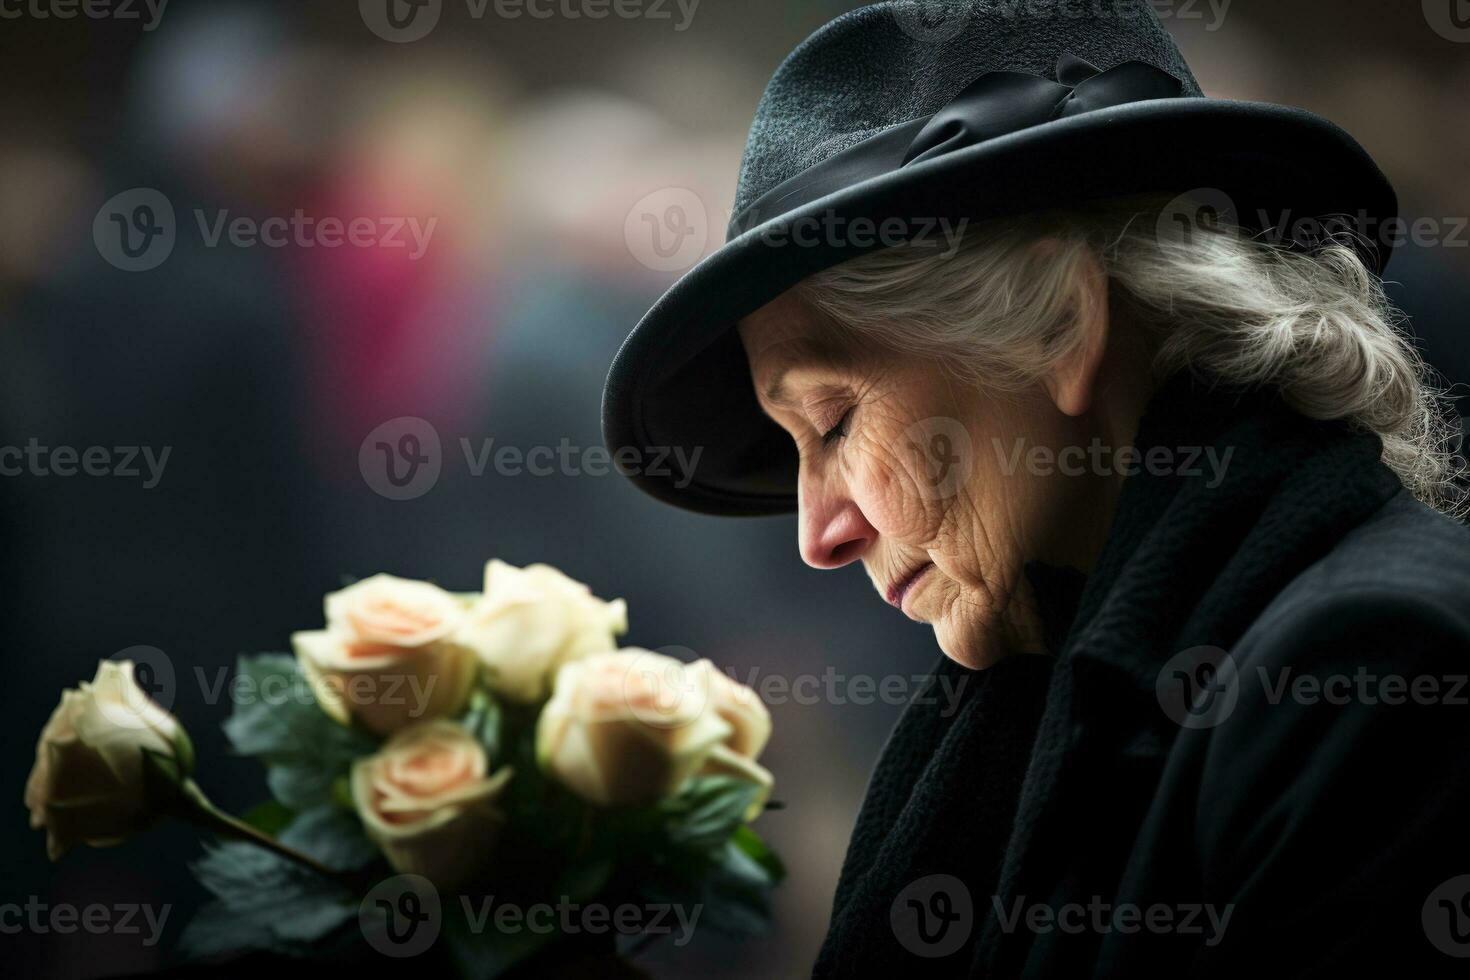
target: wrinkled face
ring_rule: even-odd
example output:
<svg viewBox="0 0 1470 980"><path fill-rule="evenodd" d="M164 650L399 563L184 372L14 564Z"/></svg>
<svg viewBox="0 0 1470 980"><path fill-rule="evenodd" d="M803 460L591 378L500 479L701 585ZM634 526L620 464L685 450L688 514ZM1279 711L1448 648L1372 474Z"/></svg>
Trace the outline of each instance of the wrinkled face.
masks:
<svg viewBox="0 0 1470 980"><path fill-rule="evenodd" d="M799 454L799 549L805 562L826 570L860 560L878 593L912 619L931 624L943 652L965 666L984 668L1010 652L1039 651L1039 631L1022 567L1030 558L1071 565L1078 551L1092 545L1087 527L1089 480L1061 477L1025 462L1036 446L1087 445L1086 421L1060 412L1044 388L1004 396L965 388L930 361L833 344L819 317L789 292L743 320L739 327L761 407L792 437Z"/></svg>

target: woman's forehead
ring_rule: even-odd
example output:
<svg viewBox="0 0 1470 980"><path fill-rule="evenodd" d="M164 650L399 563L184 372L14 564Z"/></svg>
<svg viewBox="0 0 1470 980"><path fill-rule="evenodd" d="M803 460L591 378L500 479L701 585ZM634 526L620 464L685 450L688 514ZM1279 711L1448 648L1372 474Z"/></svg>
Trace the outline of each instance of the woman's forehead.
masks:
<svg viewBox="0 0 1470 980"><path fill-rule="evenodd" d="M853 366L857 354L804 304L769 304L739 322L739 330L757 389L772 403L782 402L781 381L787 372L801 368L839 368Z"/></svg>
<svg viewBox="0 0 1470 980"><path fill-rule="evenodd" d="M751 361L790 362L789 366L808 361L842 362L851 358L848 347L819 313L792 292L788 291L740 320L736 326Z"/></svg>

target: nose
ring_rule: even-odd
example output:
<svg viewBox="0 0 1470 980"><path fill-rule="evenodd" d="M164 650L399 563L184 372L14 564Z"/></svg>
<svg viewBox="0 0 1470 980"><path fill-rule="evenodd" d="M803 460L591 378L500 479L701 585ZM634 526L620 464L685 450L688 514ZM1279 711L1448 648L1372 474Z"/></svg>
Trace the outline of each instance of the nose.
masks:
<svg viewBox="0 0 1470 980"><path fill-rule="evenodd" d="M799 515L799 549L804 562L817 569L835 569L860 558L877 538L878 533L849 494L832 492L833 488L807 484L804 480L799 487L798 499Z"/></svg>

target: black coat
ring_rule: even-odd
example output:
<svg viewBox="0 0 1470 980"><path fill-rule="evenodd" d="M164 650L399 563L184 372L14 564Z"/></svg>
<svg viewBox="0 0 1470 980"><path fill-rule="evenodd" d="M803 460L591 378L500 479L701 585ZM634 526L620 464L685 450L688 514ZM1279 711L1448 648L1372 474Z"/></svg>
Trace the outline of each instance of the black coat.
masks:
<svg viewBox="0 0 1470 980"><path fill-rule="evenodd" d="M1014 656L985 671L969 671L941 657L934 673L963 686L960 699L918 698L903 714L877 764L849 847L815 976L1151 977L1334 976L1345 970L1388 976L1470 975L1470 893L1470 530L1415 501L1381 462L1378 437L1296 415L1271 394L1214 392L1181 377L1159 392L1141 424L1136 447L1233 449L1222 483L1186 473L1129 476L1108 539L1091 575L1033 565L1026 570L1040 598L1054 656Z"/></svg>

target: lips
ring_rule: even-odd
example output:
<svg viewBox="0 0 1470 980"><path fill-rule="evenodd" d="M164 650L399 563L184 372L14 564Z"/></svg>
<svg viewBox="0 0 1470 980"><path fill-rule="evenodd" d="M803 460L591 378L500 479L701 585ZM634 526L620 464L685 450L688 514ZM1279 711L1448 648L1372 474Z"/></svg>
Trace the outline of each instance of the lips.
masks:
<svg viewBox="0 0 1470 980"><path fill-rule="evenodd" d="M885 593L885 598L889 603L898 608L902 608L902 601L907 592L924 572L933 567L933 562L926 562L913 569L893 584L889 586Z"/></svg>

